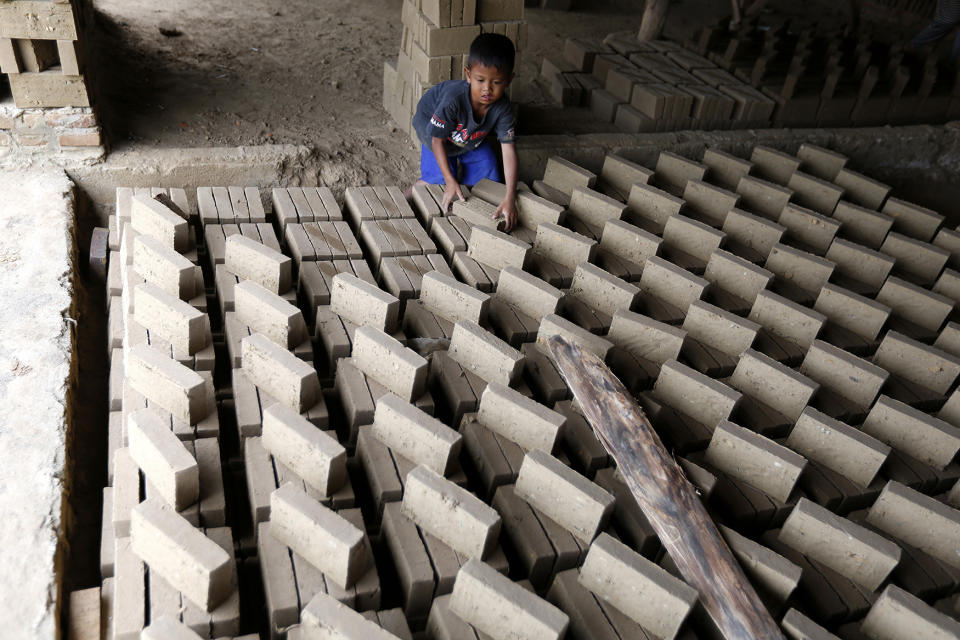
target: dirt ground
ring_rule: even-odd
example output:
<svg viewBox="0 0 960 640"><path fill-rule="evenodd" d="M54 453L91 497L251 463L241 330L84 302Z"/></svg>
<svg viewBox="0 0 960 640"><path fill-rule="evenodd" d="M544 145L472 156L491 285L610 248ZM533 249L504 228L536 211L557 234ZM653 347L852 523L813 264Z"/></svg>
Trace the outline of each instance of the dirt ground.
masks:
<svg viewBox="0 0 960 640"><path fill-rule="evenodd" d="M180 148L294 143L310 147L320 160L343 160L323 180L327 183L404 182L416 176L416 151L405 134L397 131L381 106L383 61L397 55L401 35L400 0L358 0L348 3L336 0L167 0L95 0L98 28L96 78L104 121L114 150L154 146ZM523 53L514 92L517 99L534 103L545 99L536 79L542 55L559 51L566 36L602 35L639 26L642 3L625 0L601 0L576 6L574 13L527 9L531 47ZM689 30L691 15L700 23L724 13L728 7L723 1L685 0L676 5L671 30ZM687 5L706 5L713 11L687 11Z"/></svg>
<svg viewBox="0 0 960 640"><path fill-rule="evenodd" d="M405 183L417 177L417 148L395 127L381 107L383 62L399 51L401 0L256 0L94 0L97 40L91 44L101 116L114 151L289 144L307 146L322 171L317 180L334 187L368 183ZM636 0L578 0L570 13L527 8L530 47L522 53L513 99L526 104L549 106L537 76L543 55L558 55L567 36L604 36L610 32L638 29L643 3ZM680 40L730 12L726 0L677 0L671 7L666 36ZM788 0L770 0L768 13L835 27L843 21L843 3L814 0L801 4ZM558 133L542 122L526 123L539 133ZM570 126L560 118L555 127ZM523 135L524 121L519 122L518 133Z"/></svg>

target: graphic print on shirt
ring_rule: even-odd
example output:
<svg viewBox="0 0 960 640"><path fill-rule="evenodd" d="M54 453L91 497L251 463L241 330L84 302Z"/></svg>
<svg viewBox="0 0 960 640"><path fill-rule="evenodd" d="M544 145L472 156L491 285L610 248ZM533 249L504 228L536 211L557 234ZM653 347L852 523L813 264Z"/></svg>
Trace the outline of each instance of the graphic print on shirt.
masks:
<svg viewBox="0 0 960 640"><path fill-rule="evenodd" d="M467 128L462 124L457 124L456 130L452 132L448 138L452 143L460 147L464 147L470 141L485 137L488 132L482 130L476 131L472 134L468 134Z"/></svg>

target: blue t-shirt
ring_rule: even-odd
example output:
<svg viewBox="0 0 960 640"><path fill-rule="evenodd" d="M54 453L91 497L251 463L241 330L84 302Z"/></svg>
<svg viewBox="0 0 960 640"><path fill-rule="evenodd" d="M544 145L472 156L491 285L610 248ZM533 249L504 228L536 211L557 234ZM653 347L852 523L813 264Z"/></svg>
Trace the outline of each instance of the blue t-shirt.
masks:
<svg viewBox="0 0 960 640"><path fill-rule="evenodd" d="M448 157L457 156L477 148L490 132L494 132L501 143L513 143L515 138L515 120L509 100L505 96L490 105L485 115L478 123L475 119L469 93L469 83L465 80L450 80L435 85L429 89L419 101L413 120L414 127L422 144L430 148L433 138L443 138Z"/></svg>

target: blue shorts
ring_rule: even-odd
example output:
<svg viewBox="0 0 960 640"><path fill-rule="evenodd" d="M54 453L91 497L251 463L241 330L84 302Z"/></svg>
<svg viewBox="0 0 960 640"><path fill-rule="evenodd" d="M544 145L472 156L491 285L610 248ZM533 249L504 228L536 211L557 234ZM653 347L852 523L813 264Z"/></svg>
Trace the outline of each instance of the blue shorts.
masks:
<svg viewBox="0 0 960 640"><path fill-rule="evenodd" d="M473 150L460 155L448 158L452 174L457 178L459 183L472 186L484 178L497 182L501 181L497 160L488 142L483 142L480 146ZM444 178L432 150L421 144L420 179L429 184L445 184Z"/></svg>

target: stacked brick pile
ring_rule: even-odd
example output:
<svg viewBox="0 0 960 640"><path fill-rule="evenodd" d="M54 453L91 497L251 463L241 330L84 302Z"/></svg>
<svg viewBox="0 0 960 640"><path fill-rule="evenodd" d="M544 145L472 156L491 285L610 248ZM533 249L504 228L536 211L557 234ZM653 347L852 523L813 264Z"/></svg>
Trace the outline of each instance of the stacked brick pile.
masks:
<svg viewBox="0 0 960 640"><path fill-rule="evenodd" d="M526 47L527 25L523 18L524 0L404 0L402 14L403 31L399 55L396 61L389 60L384 63L384 85L383 106L401 130L408 131L413 139L417 137L411 126L411 119L420 98L431 86L446 80L461 79L471 41L480 33L491 32L508 36L515 45L518 64L521 51Z"/></svg>
<svg viewBox="0 0 960 640"><path fill-rule="evenodd" d="M686 129L717 129L763 127L769 126L775 103L743 81L725 71L704 57L683 49L679 44L661 40L641 44L631 31L609 35L604 41L572 38L566 41L562 56L547 56L541 64L541 76L555 101L560 105L589 107L598 120L614 123L622 130L632 133Z"/></svg>
<svg viewBox="0 0 960 640"><path fill-rule="evenodd" d="M792 637L911 638L959 634L960 378L960 232L945 227L943 216L895 197L889 187L852 170L843 155L805 144L793 155L758 146L747 160L709 149L699 162L664 151L651 169L610 154L597 174L558 157L549 159L543 179L519 188L517 232L504 235L488 215L505 187L484 180L449 215L440 211L437 187L417 187L410 206L395 187L351 187L340 201L325 187L276 188L266 206L256 188L200 188L195 216L178 190L118 191L117 245L111 259L111 486L105 495L101 591L75 593L77 600L105 598L115 639L189 627L202 638L235 637L262 628L273 638L311 638L322 625L345 637L402 638L684 638L713 637L686 584L581 413L542 343L558 333L604 359L641 403L659 435L695 485L767 608ZM253 606L236 608L236 573ZM191 572L174 576L160 546Z"/></svg>
<svg viewBox="0 0 960 640"><path fill-rule="evenodd" d="M0 71L5 74L10 86L12 101L0 102L0 153L5 149L18 153L64 153L74 155L102 154L100 131L93 111L84 72L82 48L84 4L67 0L44 1L28 0L14 0L0 3Z"/></svg>

